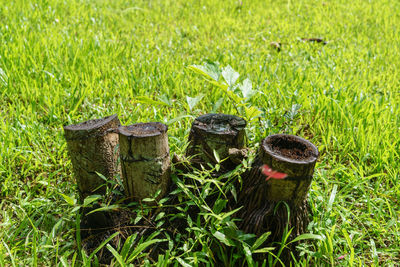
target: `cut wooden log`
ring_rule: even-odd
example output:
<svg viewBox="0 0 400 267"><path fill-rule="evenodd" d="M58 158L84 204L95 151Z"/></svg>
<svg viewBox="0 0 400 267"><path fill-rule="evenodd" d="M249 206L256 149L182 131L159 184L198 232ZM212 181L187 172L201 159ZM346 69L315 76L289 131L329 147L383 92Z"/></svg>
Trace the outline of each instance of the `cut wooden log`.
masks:
<svg viewBox="0 0 400 267"><path fill-rule="evenodd" d="M233 115L219 114L207 114L196 118L192 125L189 137L189 144L186 153L186 157L190 158L191 163L196 167L203 166L208 169L208 164L215 165L218 161L214 152L215 151L222 163L221 162L222 171L228 171L233 169L240 161L240 157L245 157L245 150L244 148L246 140L245 130L246 122L244 119Z"/></svg>
<svg viewBox="0 0 400 267"><path fill-rule="evenodd" d="M239 194L237 206L243 206L238 215L242 220L239 227L246 232L260 235L265 232L271 231L271 236L269 240L272 242L281 242L285 229L293 229L289 241L294 237L305 232L309 222L307 201L306 197L312 180L316 161L319 155L318 150L312 143L302 138L291 135L278 134L269 136L262 141L261 146L250 170L242 175L243 182L242 188Z"/></svg>
<svg viewBox="0 0 400 267"><path fill-rule="evenodd" d="M99 173L108 179L113 179L114 176L119 173L120 169L117 164L119 156L118 143L118 135L116 131L120 124L117 114L100 119L96 119L87 121L77 124L69 125L64 127L64 135L66 139L69 153L73 167L78 187L79 194L82 202L85 197L94 194L104 194L106 191L106 182L96 173Z"/></svg>
<svg viewBox="0 0 400 267"><path fill-rule="evenodd" d="M166 194L170 181L170 159L167 130L167 126L158 122L151 122L149 123L140 123L127 126L121 126L118 128L120 141L120 154L122 170L122 175L126 194L130 198L136 200L141 200L144 198L152 198L159 189L161 192L156 199L162 198Z"/></svg>

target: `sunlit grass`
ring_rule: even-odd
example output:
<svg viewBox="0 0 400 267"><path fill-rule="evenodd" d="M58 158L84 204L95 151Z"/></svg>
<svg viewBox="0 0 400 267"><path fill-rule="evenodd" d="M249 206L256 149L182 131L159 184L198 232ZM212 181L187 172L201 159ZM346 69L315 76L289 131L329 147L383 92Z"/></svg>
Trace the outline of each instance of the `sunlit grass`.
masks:
<svg viewBox="0 0 400 267"><path fill-rule="evenodd" d="M76 189L62 131L63 125L117 113L124 124L149 121L168 122L171 152L182 153L193 117L210 112L220 112L241 115L223 91L211 85L189 70L188 66L208 60L231 66L241 74L239 81L249 78L257 92L249 104L264 112L264 116L248 123L248 136L252 147L269 134L281 132L304 136L318 146L321 153L309 197L313 214L309 232L323 236L322 240L302 245L300 263L311 265L400 265L400 259L400 183L400 88L400 27L400 4L396 1L232 1L134 1L70 0L10 1L2 0L0 7L0 218L0 265L81 265L85 258L75 242L76 213L59 193L75 197ZM181 252L175 247L162 257L194 264L195 258L206 257L198 251ZM189 249L196 235L202 243L213 239L207 233L194 232L186 242ZM302 37L323 37L327 45L299 42ZM194 108L188 105L186 96L193 97L204 96ZM282 50L279 54L269 44L273 41L282 42ZM164 104L146 104L137 96L144 96ZM218 228L217 222L209 220L207 225Z"/></svg>

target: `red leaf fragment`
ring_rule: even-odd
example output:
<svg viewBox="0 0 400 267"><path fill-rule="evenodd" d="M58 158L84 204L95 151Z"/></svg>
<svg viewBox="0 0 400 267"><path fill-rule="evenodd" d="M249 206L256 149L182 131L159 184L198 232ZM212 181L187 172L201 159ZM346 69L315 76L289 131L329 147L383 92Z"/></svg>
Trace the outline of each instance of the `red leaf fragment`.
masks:
<svg viewBox="0 0 400 267"><path fill-rule="evenodd" d="M268 165L264 164L261 170L264 175L267 176L266 180L267 182L270 178L277 179L285 179L288 175L286 173L282 173L272 169Z"/></svg>

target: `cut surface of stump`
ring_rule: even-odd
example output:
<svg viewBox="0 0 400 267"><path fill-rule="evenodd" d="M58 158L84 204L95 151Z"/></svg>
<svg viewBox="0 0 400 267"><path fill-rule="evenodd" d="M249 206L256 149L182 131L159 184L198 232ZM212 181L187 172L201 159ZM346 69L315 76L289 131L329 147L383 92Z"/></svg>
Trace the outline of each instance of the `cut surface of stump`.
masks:
<svg viewBox="0 0 400 267"><path fill-rule="evenodd" d="M243 181L242 188L240 192L237 205L244 207L239 211L238 215L242 220L239 227L246 232L260 235L265 232L271 231L271 236L269 240L272 242L280 242L287 225L289 229L294 228L288 241L305 232L309 222L308 213L307 195L313 176L316 161L319 155L318 150L312 143L300 137L291 135L278 134L269 136L261 142L261 146L250 170L244 173L242 177ZM291 256L287 254L287 260Z"/></svg>
<svg viewBox="0 0 400 267"><path fill-rule="evenodd" d="M120 124L117 114L100 119L96 119L87 121L77 124L69 125L64 127L64 134L77 183L80 196L82 200L89 195L96 194L104 194L106 190L106 186L102 186L106 182L96 173L99 173L108 179L113 179L114 176L119 173L120 167L117 165L119 154L117 147L118 143L118 135L116 131Z"/></svg>
<svg viewBox="0 0 400 267"><path fill-rule="evenodd" d="M196 118L192 125L189 137L189 144L186 152L186 156L191 159L191 163L197 167L201 165L207 168L207 164L214 164L218 163L218 159L216 159L214 151L217 153L221 161L224 160L221 164L222 167L227 170L231 170L240 162L240 157L244 155L243 149L245 145L246 139L245 131L246 121L239 117L233 115L219 114L207 114Z"/></svg>
<svg viewBox="0 0 400 267"><path fill-rule="evenodd" d="M128 197L136 200L140 200L153 197L158 190L162 190L158 198L164 197L170 183L170 161L168 139L167 130L167 126L158 122L152 122L148 123L139 123L127 126L122 126L118 128L120 139L120 154L122 170L122 174L125 190Z"/></svg>

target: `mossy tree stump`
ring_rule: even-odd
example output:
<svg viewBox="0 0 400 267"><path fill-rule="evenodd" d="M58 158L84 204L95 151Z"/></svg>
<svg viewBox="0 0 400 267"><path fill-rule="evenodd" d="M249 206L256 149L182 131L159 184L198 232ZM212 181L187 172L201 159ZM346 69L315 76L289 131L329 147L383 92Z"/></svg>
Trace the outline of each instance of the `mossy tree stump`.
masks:
<svg viewBox="0 0 400 267"><path fill-rule="evenodd" d="M149 123L139 123L128 126L123 126L119 127L120 149L120 154L122 170L122 175L126 194L130 198L136 200L140 200L153 197L158 190L162 190L157 199L161 198L166 194L170 181L170 161L168 139L167 130L167 126L158 122L151 122Z"/></svg>
<svg viewBox="0 0 400 267"><path fill-rule="evenodd" d="M222 159L221 165L222 171L227 171L231 170L239 163L241 158L245 157L245 152L244 148L246 139L245 131L246 121L239 117L233 115L219 114L207 114L196 118L192 125L189 137L189 144L186 153L186 157L190 158L191 163L196 167L203 166L208 169L208 164L214 165L219 162L217 158L216 160L214 150L218 155L221 161Z"/></svg>
<svg viewBox="0 0 400 267"><path fill-rule="evenodd" d="M271 242L280 242L287 225L289 229L293 228L290 239L305 232L309 222L308 215L307 195L313 176L316 161L319 155L318 150L312 143L302 138L291 135L278 134L269 136L262 141L261 146L250 170L243 175L243 183L238 200L238 206L243 206L238 215L242 220L240 226L241 229L249 233L260 235L265 232L271 231ZM287 207L291 210L289 214Z"/></svg>
<svg viewBox="0 0 400 267"><path fill-rule="evenodd" d="M120 124L117 114L100 119L96 119L87 121L77 124L69 125L64 127L64 135L66 139L68 149L76 179L79 193L82 202L85 197L94 194L104 194L106 191L105 182L97 173L101 174L108 179L112 179L121 170L117 164L119 155L118 146L118 134L116 131Z"/></svg>

